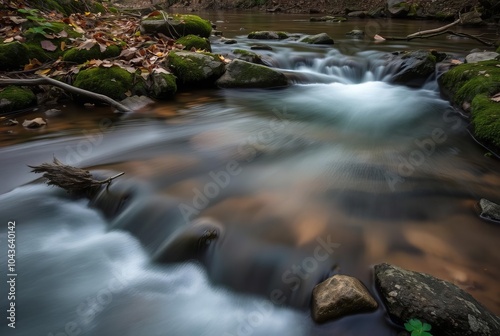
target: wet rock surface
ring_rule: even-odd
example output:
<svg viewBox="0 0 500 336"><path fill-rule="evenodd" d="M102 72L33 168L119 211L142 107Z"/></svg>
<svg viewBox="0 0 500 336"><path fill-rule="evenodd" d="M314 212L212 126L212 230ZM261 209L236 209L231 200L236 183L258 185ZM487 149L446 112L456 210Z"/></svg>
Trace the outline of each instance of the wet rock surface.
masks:
<svg viewBox="0 0 500 336"><path fill-rule="evenodd" d="M344 275L335 275L316 286L313 291L312 310L313 319L317 322L320 323L339 318L348 315L372 311L377 309L378 305L366 288L358 279Z"/></svg>
<svg viewBox="0 0 500 336"><path fill-rule="evenodd" d="M407 270L388 264L384 263L375 265L375 280L377 288L381 295L391 318L397 322L402 323L414 318L424 321L432 325L433 334L448 336L462 335L466 336L479 335L487 336L500 335L500 319L485 308L469 294L451 283L436 278L427 274Z"/></svg>

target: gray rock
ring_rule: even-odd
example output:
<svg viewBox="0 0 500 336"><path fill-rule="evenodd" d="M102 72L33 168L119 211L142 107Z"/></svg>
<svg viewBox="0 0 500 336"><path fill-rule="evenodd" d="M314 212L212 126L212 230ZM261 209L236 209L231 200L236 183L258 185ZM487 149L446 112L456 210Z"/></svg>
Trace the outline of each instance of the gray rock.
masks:
<svg viewBox="0 0 500 336"><path fill-rule="evenodd" d="M236 44L238 43L237 40L233 39L228 39L225 38L221 39L222 43L230 45L231 44Z"/></svg>
<svg viewBox="0 0 500 336"><path fill-rule="evenodd" d="M273 49L272 47L267 45L261 44L255 44L251 46L250 49L255 50L265 50L272 51Z"/></svg>
<svg viewBox="0 0 500 336"><path fill-rule="evenodd" d="M36 119L29 120L25 120L22 125L23 125L23 127L31 129L38 128L45 126L47 124L44 119L40 118L34 118Z"/></svg>
<svg viewBox="0 0 500 336"><path fill-rule="evenodd" d="M176 78L173 74L164 72L153 72L149 77L151 84L149 89L151 96L157 99L168 99L173 97L177 91Z"/></svg>
<svg viewBox="0 0 500 336"><path fill-rule="evenodd" d="M346 17L338 16L324 16L322 17L312 17L310 18L310 22L342 22L347 21L347 19Z"/></svg>
<svg viewBox="0 0 500 336"><path fill-rule="evenodd" d="M324 33L319 33L321 34L306 36L299 40L299 42L301 42L311 44L329 45L333 45L334 41L328 34Z"/></svg>
<svg viewBox="0 0 500 336"><path fill-rule="evenodd" d="M348 13L348 17L356 17L363 18L367 16L369 14L365 11L353 11Z"/></svg>
<svg viewBox="0 0 500 336"><path fill-rule="evenodd" d="M356 29L354 30L349 31L351 32L346 33L346 35L351 37L354 38L362 38L366 35L365 34L363 30Z"/></svg>
<svg viewBox="0 0 500 336"><path fill-rule="evenodd" d="M476 11L472 11L470 12L464 13L459 16L461 20L460 24L468 26L481 26L485 24L481 17L481 13L480 13Z"/></svg>
<svg viewBox="0 0 500 336"><path fill-rule="evenodd" d="M56 117L62 114L62 111L58 109L50 109L48 110L47 110L43 113L48 117Z"/></svg>
<svg viewBox="0 0 500 336"><path fill-rule="evenodd" d="M249 39L255 39L272 40L276 40L287 39L288 35L287 34L283 32L267 31L253 31L255 32L251 32L248 36Z"/></svg>
<svg viewBox="0 0 500 336"><path fill-rule="evenodd" d="M247 50L241 49L234 49L232 52L237 59L252 63L259 64L263 64L261 57L257 54L253 52Z"/></svg>
<svg viewBox="0 0 500 336"><path fill-rule="evenodd" d="M390 80L394 83L406 85L412 87L421 87L429 78L435 74L435 71L437 62L441 61L447 56L445 54L434 51L418 50L418 51L395 53L393 57L389 61L395 69L395 73Z"/></svg>
<svg viewBox="0 0 500 336"><path fill-rule="evenodd" d="M387 9L389 16L394 17L405 17L409 14L410 8L406 0L388 0L387 3Z"/></svg>
<svg viewBox="0 0 500 336"><path fill-rule="evenodd" d="M312 312L313 318L316 322L320 323L339 318L348 315L372 311L377 309L378 305L366 288L358 279L344 275L335 275L316 286L313 291L312 306Z"/></svg>
<svg viewBox="0 0 500 336"><path fill-rule="evenodd" d="M282 73L262 65L259 65L236 59L227 65L226 71L222 77L218 79L216 83L219 87L226 88L262 88L283 87L288 85L288 80Z"/></svg>
<svg viewBox="0 0 500 336"><path fill-rule="evenodd" d="M479 202L481 210L481 216L484 217L498 221L500 221L500 205L499 205L488 200L483 198Z"/></svg>
<svg viewBox="0 0 500 336"><path fill-rule="evenodd" d="M427 322L432 325L432 334L446 336L470 336L474 335L483 336L489 336L500 335L500 319L485 308L470 295L453 284L436 278L427 274L407 270L384 263L375 266L375 277L376 285L383 299L390 317L399 323L403 323L412 318Z"/></svg>
<svg viewBox="0 0 500 336"><path fill-rule="evenodd" d="M486 52L474 52L466 56L465 61L466 59L466 63L476 63L482 61L495 59L500 56L500 54L496 52L488 52L484 51Z"/></svg>

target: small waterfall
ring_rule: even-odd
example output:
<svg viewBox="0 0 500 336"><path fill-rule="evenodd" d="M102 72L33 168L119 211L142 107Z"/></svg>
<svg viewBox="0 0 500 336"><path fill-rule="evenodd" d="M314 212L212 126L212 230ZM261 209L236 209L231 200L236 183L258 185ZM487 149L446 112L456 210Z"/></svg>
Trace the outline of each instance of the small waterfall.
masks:
<svg viewBox="0 0 500 336"><path fill-rule="evenodd" d="M371 51L360 52L351 56L345 55L336 49L333 49L324 55L316 53L306 52L282 52L274 54L271 58L266 59L271 66L282 69L293 82L297 84L316 83L327 83L358 84L367 82L378 81L387 82L397 69L385 60L386 53Z"/></svg>

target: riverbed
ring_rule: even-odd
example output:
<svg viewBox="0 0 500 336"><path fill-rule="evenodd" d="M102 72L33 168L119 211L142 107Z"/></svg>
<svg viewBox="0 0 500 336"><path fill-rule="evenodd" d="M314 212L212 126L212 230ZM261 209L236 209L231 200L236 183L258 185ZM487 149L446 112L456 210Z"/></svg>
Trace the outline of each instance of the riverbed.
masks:
<svg viewBox="0 0 500 336"><path fill-rule="evenodd" d="M356 28L386 36L403 35L440 25L431 21L354 20L344 23L311 23L305 15L274 15L261 13L211 12L199 14L214 21L226 37L239 41L231 46L213 42L213 52L224 54L235 48L249 49L254 42L245 37L251 30L278 30L300 35L327 32L336 40L333 47L304 45L292 40L266 42L273 51L256 51L271 65L293 74L294 82L289 88L273 90L203 90L179 93L173 101L156 104L129 115L118 115L104 107L88 109L72 105L57 106L63 114L48 118L48 126L39 130L26 130L21 127L0 126L0 172L4 179L0 187L1 239L7 237L7 222L16 221L17 259L17 324L11 335L396 335L399 329L387 319L382 306L375 313L355 315L321 325L312 323L305 293L296 293L283 305L270 304L272 291L297 277L317 280L339 273L358 277L376 296L371 266L383 261L448 280L467 291L498 316L500 310L498 226L478 218L477 203L480 197L498 201L500 163L485 155L488 151L474 142L467 132L468 123L440 94L435 79L417 89L387 83L391 71L381 61L387 52L433 48L459 58L478 45L468 40L440 37L430 40L376 43L370 39L351 40L344 33ZM88 169L125 172L123 179L138 181L148 187L143 201L169 200L188 224L198 218L209 218L225 229L224 242L211 244L202 262L153 263L146 245L126 230L110 230L108 219L84 200L71 199L63 192L40 183L27 166L51 161L54 156L66 163ZM153 211L139 218L160 233L165 222L155 220ZM19 121L44 114L44 108L17 117ZM314 258L317 247L326 245L327 258ZM1 253L0 269L7 269L6 253ZM6 301L2 299L1 310L6 312ZM2 280L1 295L8 290Z"/></svg>

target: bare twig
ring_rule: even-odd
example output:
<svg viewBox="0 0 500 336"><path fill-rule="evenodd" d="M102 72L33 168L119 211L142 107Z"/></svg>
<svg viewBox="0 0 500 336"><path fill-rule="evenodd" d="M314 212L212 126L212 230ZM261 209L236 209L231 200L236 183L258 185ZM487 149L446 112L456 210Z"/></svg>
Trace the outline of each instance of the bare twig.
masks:
<svg viewBox="0 0 500 336"><path fill-rule="evenodd" d="M67 91L89 97L106 103L116 108L120 111L125 112L132 112L131 109L107 96L78 88L73 86L51 78L43 76L38 78L28 79L0 79L0 86L13 85L23 85L27 86L46 85L50 85L59 87Z"/></svg>
<svg viewBox="0 0 500 336"><path fill-rule="evenodd" d="M452 23L449 24L438 28L427 30L421 31L411 34L407 35L406 38L409 39L422 36L425 35L437 33L447 30L447 29L460 23L462 19L458 19Z"/></svg>

